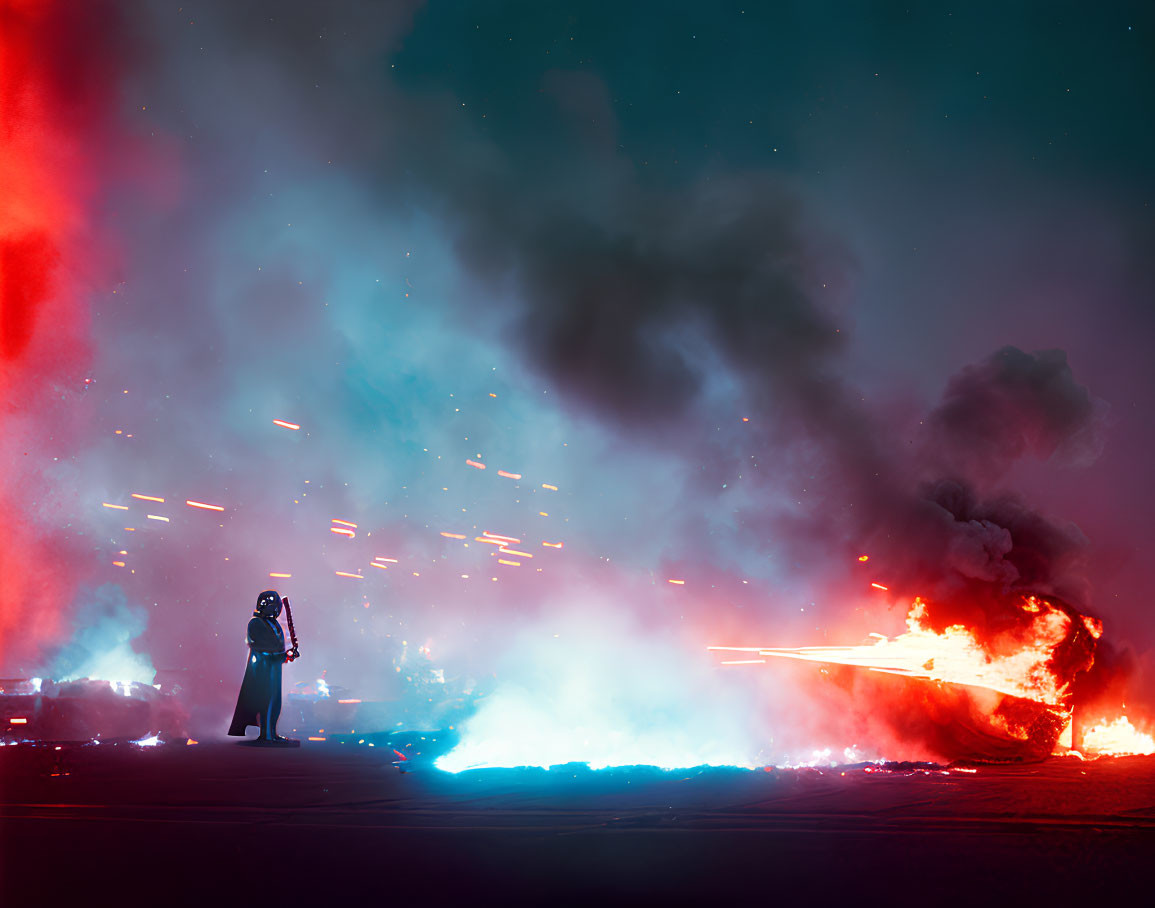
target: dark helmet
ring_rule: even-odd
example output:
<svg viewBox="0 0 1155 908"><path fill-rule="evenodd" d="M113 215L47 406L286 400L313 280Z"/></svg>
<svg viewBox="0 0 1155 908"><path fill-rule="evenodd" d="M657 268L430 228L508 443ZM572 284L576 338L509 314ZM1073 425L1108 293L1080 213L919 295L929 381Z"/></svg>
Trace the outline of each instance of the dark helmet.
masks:
<svg viewBox="0 0 1155 908"><path fill-rule="evenodd" d="M282 610L282 599L276 591L270 590L259 594L254 615L258 617L267 618L277 618L280 614Z"/></svg>

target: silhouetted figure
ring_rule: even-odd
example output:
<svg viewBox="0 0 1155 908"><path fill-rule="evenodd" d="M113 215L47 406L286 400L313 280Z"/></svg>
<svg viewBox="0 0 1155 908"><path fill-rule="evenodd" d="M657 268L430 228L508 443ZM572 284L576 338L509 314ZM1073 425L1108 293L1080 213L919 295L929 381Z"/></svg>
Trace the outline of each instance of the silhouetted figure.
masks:
<svg viewBox="0 0 1155 908"><path fill-rule="evenodd" d="M283 608L282 600L278 593L270 590L259 594L254 613L248 624L247 637L250 653L232 722L228 734L232 736L244 736L249 725L259 725L261 735L252 743L270 746L299 746L299 741L277 735L276 726L281 708L282 665L287 661L292 661L300 655L295 648L286 653L284 633L277 619Z"/></svg>

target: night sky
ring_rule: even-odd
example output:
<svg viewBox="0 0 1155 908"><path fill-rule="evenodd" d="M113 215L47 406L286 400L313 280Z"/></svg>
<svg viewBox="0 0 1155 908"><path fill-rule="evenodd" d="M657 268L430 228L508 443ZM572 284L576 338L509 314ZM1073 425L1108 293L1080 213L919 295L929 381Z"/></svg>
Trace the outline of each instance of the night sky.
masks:
<svg viewBox="0 0 1155 908"><path fill-rule="evenodd" d="M1055 595L1102 619L1115 699L1148 716L1155 623L1148 606L1155 495L1155 264L1155 16L1147 4L528 3L153 3L4 0L0 231L1 510L11 538L0 554L0 674L151 678L153 669L187 669L194 699L224 717L240 677L245 624L258 591L272 587L292 597L303 657L286 671L289 683L321 677L361 698L403 698L439 671L452 694L483 695L471 734L509 747L517 728L537 727L553 762L748 762L826 745L895 757L895 743L844 702L793 687L789 673L718 669L705 646L860 643L868 632L898 633L913 596L929 598L938 622L996 629L1006 597L1026 590ZM476 539L486 531L518 539L510 555Z"/></svg>

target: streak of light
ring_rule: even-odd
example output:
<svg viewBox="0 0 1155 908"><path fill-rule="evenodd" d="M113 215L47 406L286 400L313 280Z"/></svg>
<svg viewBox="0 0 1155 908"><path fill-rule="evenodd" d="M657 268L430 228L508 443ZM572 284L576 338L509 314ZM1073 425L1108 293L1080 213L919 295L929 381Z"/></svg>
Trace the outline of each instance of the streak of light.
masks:
<svg viewBox="0 0 1155 908"><path fill-rule="evenodd" d="M186 505L191 507L221 512L222 512L226 509L222 506L214 505L191 500L186 500Z"/></svg>
<svg viewBox="0 0 1155 908"><path fill-rule="evenodd" d="M331 522L334 523L349 527L356 528L359 526L355 523L335 518L331 518Z"/></svg>
<svg viewBox="0 0 1155 908"><path fill-rule="evenodd" d="M522 474L508 472L503 470L498 470L498 475L506 478L510 478L515 480L519 480L522 478Z"/></svg>
<svg viewBox="0 0 1155 908"><path fill-rule="evenodd" d="M678 585L685 585L685 580L679 579L668 579L667 583Z"/></svg>
<svg viewBox="0 0 1155 908"><path fill-rule="evenodd" d="M542 487L550 490L557 491L558 487L554 485L546 483L542 483Z"/></svg>
<svg viewBox="0 0 1155 908"><path fill-rule="evenodd" d="M533 558L532 554L503 547L498 550L503 553L516 556L528 558Z"/></svg>
<svg viewBox="0 0 1155 908"><path fill-rule="evenodd" d="M563 547L564 543L562 542L558 542L554 543L546 541L542 541L542 545L546 547L556 548L559 549Z"/></svg>
<svg viewBox="0 0 1155 908"><path fill-rule="evenodd" d="M128 510L128 507L126 506L104 502L102 502L102 506L106 508L122 510Z"/></svg>
<svg viewBox="0 0 1155 908"><path fill-rule="evenodd" d="M287 579L292 577L292 573L270 572L269 577L272 578L278 578Z"/></svg>
<svg viewBox="0 0 1155 908"><path fill-rule="evenodd" d="M767 647L739 647L712 645L705 648L710 651L717 651L722 650L740 652L761 652Z"/></svg>
<svg viewBox="0 0 1155 908"><path fill-rule="evenodd" d="M735 665L758 664L765 664L766 660L764 659L752 659L750 660L723 660L718 664L725 665Z"/></svg>
<svg viewBox="0 0 1155 908"><path fill-rule="evenodd" d="M337 703L344 704L358 704L363 701L360 699L339 699Z"/></svg>
<svg viewBox="0 0 1155 908"><path fill-rule="evenodd" d="M186 741L186 746L193 745L200 743L196 740L189 737Z"/></svg>
<svg viewBox="0 0 1155 908"><path fill-rule="evenodd" d="M491 392L490 391L489 396L492 398L496 398L498 394Z"/></svg>
<svg viewBox="0 0 1155 908"><path fill-rule="evenodd" d="M150 496L137 493L131 493L131 497L137 498L137 499L164 503L165 499L161 497Z"/></svg>
<svg viewBox="0 0 1155 908"><path fill-rule="evenodd" d="M164 522L170 522L170 518L159 515L155 515L149 514L145 516L149 519L152 519Z"/></svg>
<svg viewBox="0 0 1155 908"><path fill-rule="evenodd" d="M745 422L749 422L749 418L747 417L742 417L742 421Z"/></svg>
<svg viewBox="0 0 1155 908"><path fill-rule="evenodd" d="M125 531L134 532L136 531L136 528L130 527L125 527L124 529Z"/></svg>
<svg viewBox="0 0 1155 908"><path fill-rule="evenodd" d="M480 536L475 537L475 541L495 545L500 547L504 545L504 544L501 540Z"/></svg>
<svg viewBox="0 0 1155 908"><path fill-rule="evenodd" d="M375 561L370 563L371 566L381 569L388 569L388 565L384 564Z"/></svg>
<svg viewBox="0 0 1155 908"><path fill-rule="evenodd" d="M521 563L504 559L498 559L498 563L501 564L513 566L521 566Z"/></svg>
<svg viewBox="0 0 1155 908"><path fill-rule="evenodd" d="M470 459L466 459L466 464L472 467L483 470L486 469L486 465L482 463Z"/></svg>
<svg viewBox="0 0 1155 908"><path fill-rule="evenodd" d="M274 418L273 423L278 426L293 430L300 430L300 425Z"/></svg>
<svg viewBox="0 0 1155 908"><path fill-rule="evenodd" d="M28 723L28 719L25 717L13 717L9 719L9 724L16 725L24 725Z"/></svg>
<svg viewBox="0 0 1155 908"><path fill-rule="evenodd" d="M342 527L330 527L330 532L337 534L344 535L351 539L355 538L356 534L354 530L349 529Z"/></svg>
<svg viewBox="0 0 1155 908"><path fill-rule="evenodd" d="M860 555L857 560L860 562L867 562L869 559L869 555Z"/></svg>
<svg viewBox="0 0 1155 908"><path fill-rule="evenodd" d="M464 539L467 537L463 534L457 534L443 531L439 534L446 538L459 539Z"/></svg>
<svg viewBox="0 0 1155 908"><path fill-rule="evenodd" d="M359 574L339 571L336 571L335 574L339 576L356 579L364 579L364 576Z"/></svg>
<svg viewBox="0 0 1155 908"><path fill-rule="evenodd" d="M398 559L381 556L376 556L374 560L377 561L391 563L399 563Z"/></svg>
<svg viewBox="0 0 1155 908"><path fill-rule="evenodd" d="M888 587L883 585L876 582L872 582L871 587L884 591L888 591Z"/></svg>
<svg viewBox="0 0 1155 908"><path fill-rule="evenodd" d="M487 531L483 531L482 535L491 539L499 540L506 544L516 544L521 542L520 538L511 537L493 533Z"/></svg>
<svg viewBox="0 0 1155 908"><path fill-rule="evenodd" d="M115 566L121 567L125 567L126 565L127 564L123 561L114 561L111 563Z"/></svg>
<svg viewBox="0 0 1155 908"><path fill-rule="evenodd" d="M549 515L548 513L543 511L539 511L539 516L546 517L550 516Z"/></svg>
<svg viewBox="0 0 1155 908"><path fill-rule="evenodd" d="M307 740L312 741L325 741L327 737L319 736L309 736Z"/></svg>

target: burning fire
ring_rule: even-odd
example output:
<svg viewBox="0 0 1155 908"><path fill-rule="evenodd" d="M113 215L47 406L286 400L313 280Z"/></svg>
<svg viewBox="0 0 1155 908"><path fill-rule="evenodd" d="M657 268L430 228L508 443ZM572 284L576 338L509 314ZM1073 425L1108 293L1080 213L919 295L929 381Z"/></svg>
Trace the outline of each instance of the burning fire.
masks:
<svg viewBox="0 0 1155 908"><path fill-rule="evenodd" d="M1034 595L1020 598L1015 626L988 640L979 639L973 629L956 623L937 632L929 624L927 603L915 598L907 617L907 631L891 639L875 633L876 641L867 645L798 648L713 646L708 649L758 654L761 659L781 658L857 667L873 672L948 684L962 699L943 696L943 702L956 704L947 711L964 725L980 714L981 722L961 736L962 752L950 756L1012 756L1014 751L1040 758L1051 752L1062 729L1069 723L1073 706L1072 683L1077 673L1091 667L1095 642L1102 634L1102 624L1056 602ZM757 659L732 660L726 664L749 664Z"/></svg>
<svg viewBox="0 0 1155 908"><path fill-rule="evenodd" d="M1128 717L1122 716L1110 722L1103 718L1098 724L1086 729L1082 737L1082 749L1087 755L1096 756L1148 755L1155 754L1155 738L1134 728Z"/></svg>

